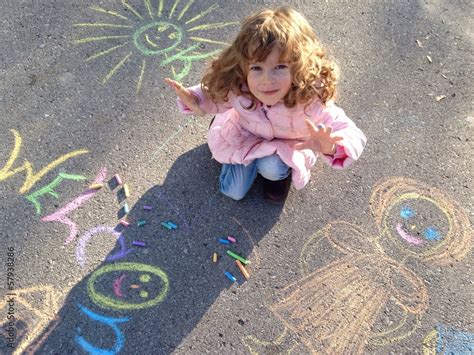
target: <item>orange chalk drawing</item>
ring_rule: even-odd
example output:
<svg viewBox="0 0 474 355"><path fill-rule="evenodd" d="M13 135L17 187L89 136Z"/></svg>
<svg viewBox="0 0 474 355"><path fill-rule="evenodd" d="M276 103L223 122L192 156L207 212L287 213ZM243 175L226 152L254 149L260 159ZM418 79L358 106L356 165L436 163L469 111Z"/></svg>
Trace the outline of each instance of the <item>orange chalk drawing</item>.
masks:
<svg viewBox="0 0 474 355"><path fill-rule="evenodd" d="M82 149L65 154L56 159L41 169L36 173L33 172L33 166L28 160L24 160L23 164L20 167L12 168L20 152L22 141L20 134L15 129L10 129L15 139L14 147L6 164L0 171L0 182L9 178L19 173L25 172L26 176L23 184L19 190L20 194L23 194L27 192L43 177L49 172L69 159L79 155L88 153L88 150Z"/></svg>
<svg viewBox="0 0 474 355"><path fill-rule="evenodd" d="M413 180L404 178L389 178L377 183L370 201L370 208L380 231L378 236L370 237L363 229L344 221L331 222L307 241L304 245L300 260L302 278L283 289L268 307L285 326L294 332L313 353L363 353L367 344L382 346L400 341L414 333L421 323L421 318L428 307L428 288L420 277L406 265L407 261L414 259L426 264L439 265L460 261L471 248L472 231L466 212L442 192ZM382 310L389 308L397 309L398 318L390 328L379 324ZM325 261L324 266L314 267L315 260L322 259L321 251L324 247L330 246L335 250L330 261Z"/></svg>
<svg viewBox="0 0 474 355"><path fill-rule="evenodd" d="M59 305L60 293L55 290L52 285L39 285L28 288L20 289L11 291L0 300L0 310L8 307L9 298L14 297L15 303L15 316L26 323L27 331L26 335L22 337L13 354L23 354L31 343L39 344L37 339L52 321L54 323L55 317L59 310ZM38 339L44 342L44 339ZM13 293L14 296L8 295ZM65 289L63 293L67 293Z"/></svg>

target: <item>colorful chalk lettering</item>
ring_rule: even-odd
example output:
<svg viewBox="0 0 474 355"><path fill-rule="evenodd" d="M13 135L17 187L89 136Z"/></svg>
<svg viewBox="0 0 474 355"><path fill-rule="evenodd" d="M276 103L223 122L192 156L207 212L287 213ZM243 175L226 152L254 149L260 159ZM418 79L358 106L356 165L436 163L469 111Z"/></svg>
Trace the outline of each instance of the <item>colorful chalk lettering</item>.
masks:
<svg viewBox="0 0 474 355"><path fill-rule="evenodd" d="M26 196L26 199L31 202L34 206L37 214L41 214L41 204L38 200L38 198L46 194L53 196L55 198L59 198L58 193L54 190L62 181L67 180L72 180L76 181L81 180L86 180L86 177L82 176L63 173L59 173L57 177L49 184L30 194Z"/></svg>
<svg viewBox="0 0 474 355"><path fill-rule="evenodd" d="M93 228L80 237L77 244L76 249L76 260L81 267L81 269L85 267L86 260L86 256L85 249L87 243L94 235L101 234L109 234L113 236L118 240L120 236L119 232L115 231L113 227L102 226L98 226Z"/></svg>
<svg viewBox="0 0 474 355"><path fill-rule="evenodd" d="M69 234L65 241L65 245L69 243L77 236L78 232L78 228L75 222L70 219L67 215L75 210L85 202L90 199L100 190L88 189L73 201L69 203L64 207L49 215L42 218L42 221L52 222L55 221L62 223L69 226L70 230ZM97 176L94 181L94 183L103 183L106 176L107 170L104 166L99 172Z"/></svg>
<svg viewBox="0 0 474 355"><path fill-rule="evenodd" d="M82 149L65 154L56 159L41 169L36 173L33 172L33 166L28 160L24 160L23 165L14 169L13 166L21 150L22 140L20 135L15 129L10 129L15 138L14 147L7 162L0 171L0 182L20 173L24 172L26 174L24 183L19 190L20 194L23 194L27 192L44 176L49 172L66 161L76 156L88 153L88 150Z"/></svg>
<svg viewBox="0 0 474 355"><path fill-rule="evenodd" d="M110 354L110 355L119 353L123 347L125 343L125 338L122 332L116 324L127 322L132 318L128 317L116 318L111 317L107 317L96 313L90 310L86 307L78 304L79 309L89 318L96 322L102 323L108 326L112 329L114 333L116 338L114 346L110 349L105 349L96 347L89 342L80 334L81 330L78 326L75 338L76 343L81 346L84 350L90 354L99 354L103 355Z"/></svg>

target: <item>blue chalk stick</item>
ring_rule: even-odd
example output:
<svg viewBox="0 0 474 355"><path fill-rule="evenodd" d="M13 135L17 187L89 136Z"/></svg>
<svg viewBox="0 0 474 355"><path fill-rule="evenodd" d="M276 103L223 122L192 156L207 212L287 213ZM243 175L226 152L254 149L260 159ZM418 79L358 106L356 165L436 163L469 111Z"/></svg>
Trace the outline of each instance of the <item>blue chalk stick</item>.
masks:
<svg viewBox="0 0 474 355"><path fill-rule="evenodd" d="M169 226L167 222L161 222L160 224L164 227L170 230L173 229L170 225Z"/></svg>
<svg viewBox="0 0 474 355"><path fill-rule="evenodd" d="M218 239L218 241L222 244L224 244L229 245L230 243L230 241L226 239Z"/></svg>
<svg viewBox="0 0 474 355"><path fill-rule="evenodd" d="M177 225L170 221L165 222L171 227L174 229L177 229Z"/></svg>
<svg viewBox="0 0 474 355"><path fill-rule="evenodd" d="M230 280L233 282L236 282L237 280L230 272L226 272L224 273L229 279Z"/></svg>

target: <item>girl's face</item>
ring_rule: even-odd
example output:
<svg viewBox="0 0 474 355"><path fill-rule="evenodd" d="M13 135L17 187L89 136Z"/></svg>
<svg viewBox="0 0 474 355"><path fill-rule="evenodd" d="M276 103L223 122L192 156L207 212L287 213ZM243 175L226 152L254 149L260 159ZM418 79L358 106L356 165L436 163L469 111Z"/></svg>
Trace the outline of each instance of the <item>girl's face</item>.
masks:
<svg viewBox="0 0 474 355"><path fill-rule="evenodd" d="M267 57L264 62L250 62L249 64L247 78L247 84L251 93L265 105L274 105L286 96L291 87L292 81L290 69L288 63L280 62L279 59L282 52L279 48L274 47L271 52Z"/></svg>

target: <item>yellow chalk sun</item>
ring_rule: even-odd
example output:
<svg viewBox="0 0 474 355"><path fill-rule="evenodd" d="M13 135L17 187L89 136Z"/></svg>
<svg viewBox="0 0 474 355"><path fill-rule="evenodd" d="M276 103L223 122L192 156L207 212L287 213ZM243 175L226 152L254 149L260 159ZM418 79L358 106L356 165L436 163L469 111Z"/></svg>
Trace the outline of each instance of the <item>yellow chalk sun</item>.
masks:
<svg viewBox="0 0 474 355"><path fill-rule="evenodd" d="M81 38L73 41L76 45L95 42L115 43L89 56L86 61L103 58L121 51L122 55L120 60L116 62L102 79L102 84L107 83L124 65L132 63L133 59L138 58L139 67L136 88L138 93L142 85L148 60L160 60L159 64L163 66L170 64L173 79L179 81L188 74L192 66L192 62L210 57L220 52L228 43L206 37L204 32L238 24L239 21L210 23L199 23L205 20L205 16L218 8L216 3L194 16L190 15L190 9L195 1L190 0L179 10L180 0L175 0L170 10L164 8L165 0L159 0L154 8L151 0L143 0L143 4L133 6L126 0L121 0L123 8L118 12L96 6L89 7L94 11L103 14L108 18L113 18L113 22L76 23L72 25L78 28L99 31L107 30L108 34ZM206 45L214 47L212 51L204 51ZM178 72L175 66L177 63L181 64Z"/></svg>

